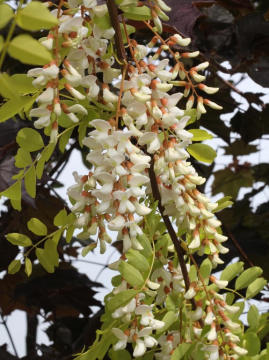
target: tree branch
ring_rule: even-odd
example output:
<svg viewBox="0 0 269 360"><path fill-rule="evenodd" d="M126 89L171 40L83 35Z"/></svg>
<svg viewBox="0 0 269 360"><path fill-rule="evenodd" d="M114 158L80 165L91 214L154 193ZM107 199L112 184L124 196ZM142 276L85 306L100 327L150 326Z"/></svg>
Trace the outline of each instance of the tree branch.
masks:
<svg viewBox="0 0 269 360"><path fill-rule="evenodd" d="M164 214L164 210L165 210L161 203L161 197L158 186L155 173L154 170L154 160L152 156L151 165L149 171L149 175L151 184L152 192L154 199L158 201L158 208L165 224L167 229L175 248L178 258L183 277L185 283L186 291L189 289L190 285L190 281L185 261L184 260L184 253L177 236L168 216ZM191 299L191 301L193 309L196 309L196 304L194 299Z"/></svg>
<svg viewBox="0 0 269 360"><path fill-rule="evenodd" d="M247 263L248 263L249 267L253 267L254 265L252 261L251 261L246 253L242 248L233 234L227 227L228 226L224 226L224 228L227 234L232 241L234 245L238 251L242 259Z"/></svg>
<svg viewBox="0 0 269 360"><path fill-rule="evenodd" d="M36 315L34 315L27 313L27 331L26 342L27 356L32 356L33 358L36 354L36 340L37 332L38 320Z"/></svg>
<svg viewBox="0 0 269 360"><path fill-rule="evenodd" d="M114 0L107 0L107 5L110 18L112 26L115 31L115 43L117 54L118 60L119 60L124 63L125 63L127 59L122 37L119 20L118 19L118 10Z"/></svg>
<svg viewBox="0 0 269 360"><path fill-rule="evenodd" d="M7 333L12 347L15 355L17 356L15 357L18 357L17 348L16 350L15 344L13 340L12 336L10 332L5 319L0 309L1 320L2 318L2 324L5 328Z"/></svg>

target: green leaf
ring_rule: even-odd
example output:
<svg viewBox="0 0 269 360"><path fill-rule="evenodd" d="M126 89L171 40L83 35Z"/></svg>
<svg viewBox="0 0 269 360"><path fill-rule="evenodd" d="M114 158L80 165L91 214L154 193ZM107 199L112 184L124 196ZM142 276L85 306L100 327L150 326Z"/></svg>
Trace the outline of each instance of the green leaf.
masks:
<svg viewBox="0 0 269 360"><path fill-rule="evenodd" d="M60 137L59 144L59 148L62 153L64 153L66 146L71 136L74 129L75 128L72 128L68 130Z"/></svg>
<svg viewBox="0 0 269 360"><path fill-rule="evenodd" d="M21 181L17 181L8 188L1 193L1 196L4 196L12 200L20 200L21 198Z"/></svg>
<svg viewBox="0 0 269 360"><path fill-rule="evenodd" d="M0 35L0 54L2 50L4 45L4 39L2 35Z"/></svg>
<svg viewBox="0 0 269 360"><path fill-rule="evenodd" d="M112 27L110 19L109 13L106 13L103 17L94 16L93 20L94 24L95 24L102 30L106 30Z"/></svg>
<svg viewBox="0 0 269 360"><path fill-rule="evenodd" d="M247 317L248 323L250 328L255 329L257 329L259 325L259 321L260 317L259 312L256 306L252 304L248 312Z"/></svg>
<svg viewBox="0 0 269 360"><path fill-rule="evenodd" d="M241 300L234 303L234 305L238 307L239 307L239 309L236 313L232 314L229 314L229 318L233 321L237 322L239 318L243 312L245 308L245 303L244 299L242 302Z"/></svg>
<svg viewBox="0 0 269 360"><path fill-rule="evenodd" d="M126 305L127 304L136 296L137 292L137 291L133 289L128 289L130 290L123 291L110 298L109 299L107 302L107 306L108 312L112 313L113 312L118 308Z"/></svg>
<svg viewBox="0 0 269 360"><path fill-rule="evenodd" d="M46 240L44 247L44 251L45 251L44 255L45 255L47 259L53 267L57 267L59 263L59 255L57 249L58 243L61 236L62 231L58 231L53 237Z"/></svg>
<svg viewBox="0 0 269 360"><path fill-rule="evenodd" d="M14 88L13 85L13 83L9 75L5 73L1 73L0 76L0 93L4 99L5 98L11 99L14 98L18 98L18 94Z"/></svg>
<svg viewBox="0 0 269 360"><path fill-rule="evenodd" d="M16 141L20 147L27 151L31 152L39 150L44 147L44 143L40 134L35 130L31 128L22 128L18 133L16 139Z"/></svg>
<svg viewBox="0 0 269 360"><path fill-rule="evenodd" d="M122 37L124 44L128 42L127 39L125 32L124 26L121 22L120 24L120 28L122 36ZM126 24L126 26L127 34L130 35L133 33L135 33L136 29L134 26Z"/></svg>
<svg viewBox="0 0 269 360"><path fill-rule="evenodd" d="M54 218L54 225L57 226L63 226L67 224L67 214L66 209L62 209L62 210L58 212L56 216Z"/></svg>
<svg viewBox="0 0 269 360"><path fill-rule="evenodd" d="M255 266L244 271L237 279L235 283L235 289L238 290L246 287L250 284L258 277L262 274L263 270L259 267Z"/></svg>
<svg viewBox="0 0 269 360"><path fill-rule="evenodd" d="M37 163L36 168L36 175L38 179L42 179L41 178L43 174L45 163L44 155L43 157L41 154L41 156Z"/></svg>
<svg viewBox="0 0 269 360"><path fill-rule="evenodd" d="M25 30L36 31L43 29L49 29L54 26L58 25L58 21L56 17L52 15L46 6L40 2L36 1L31 1L33 2L28 3L26 7L19 11L17 17L17 23L21 28Z"/></svg>
<svg viewBox="0 0 269 360"><path fill-rule="evenodd" d="M135 6L132 6L128 7L122 7L123 13L124 11L124 16L128 19L135 20L144 21L142 20L147 20L151 19L151 13L150 9L146 6L137 7Z"/></svg>
<svg viewBox="0 0 269 360"><path fill-rule="evenodd" d="M88 253L92 251L97 247L97 243L95 242L93 242L82 249L82 253L81 253L84 258Z"/></svg>
<svg viewBox="0 0 269 360"><path fill-rule="evenodd" d="M77 357L76 360L102 360L105 356L109 348L114 340L114 337L112 336L110 331L107 331L107 332L103 334L101 340L99 341L95 341L93 345L89 348L89 350L82 354Z"/></svg>
<svg viewBox="0 0 269 360"><path fill-rule="evenodd" d="M28 96L24 97L18 97L14 99L9 100L3 104L0 108L0 122L3 122L11 118L15 115L23 110L27 105L33 101L32 97Z"/></svg>
<svg viewBox="0 0 269 360"><path fill-rule="evenodd" d="M234 301L235 295L235 294L231 292L228 292L227 294L226 292L226 296L225 300L228 305L232 305Z"/></svg>
<svg viewBox="0 0 269 360"><path fill-rule="evenodd" d="M190 281L192 282L197 280L197 271L195 265L191 265L190 267L189 274Z"/></svg>
<svg viewBox="0 0 269 360"><path fill-rule="evenodd" d="M185 110L184 112L184 116L188 116L191 118L188 121L187 125L191 125L190 124L195 122L197 119L197 110L195 109L188 109L190 110Z"/></svg>
<svg viewBox="0 0 269 360"><path fill-rule="evenodd" d="M23 234L17 233L10 233L6 235L7 240L12 244L18 246L27 247L32 245L32 243L31 239L27 236Z"/></svg>
<svg viewBox="0 0 269 360"><path fill-rule="evenodd" d="M152 255L152 249L150 241L148 237L144 234L143 234L139 236L138 235L138 240L141 245L142 245L143 249L143 250L140 251L146 258L151 259Z"/></svg>
<svg viewBox="0 0 269 360"><path fill-rule="evenodd" d="M28 277L30 277L30 276L32 272L32 264L31 260L27 257L25 260L25 272Z"/></svg>
<svg viewBox="0 0 269 360"><path fill-rule="evenodd" d="M45 164L50 158L55 148L56 144L51 143L47 145L41 153L40 159L38 161L36 167L36 174L38 179L41 179L44 169Z"/></svg>
<svg viewBox="0 0 269 360"><path fill-rule="evenodd" d="M27 222L27 226L30 231L39 236L42 236L47 235L47 227L43 222L36 218L32 218Z"/></svg>
<svg viewBox="0 0 269 360"><path fill-rule="evenodd" d="M236 277L239 274L243 271L244 263L242 262L237 262L232 264L231 264L226 267L222 272L220 278L221 280L225 280L230 281Z"/></svg>
<svg viewBox="0 0 269 360"><path fill-rule="evenodd" d="M86 133L88 125L88 121L86 122L81 122L78 128L79 138L79 144L81 148L83 147L83 143L82 142L86 135Z"/></svg>
<svg viewBox="0 0 269 360"><path fill-rule="evenodd" d="M233 201L231 201L232 197L230 196L226 196L217 201L218 205L218 206L213 212L215 213L220 211L227 207L231 206L232 204L233 206Z"/></svg>
<svg viewBox="0 0 269 360"><path fill-rule="evenodd" d="M128 258L128 263L132 265L140 271L143 272L148 272L150 268L149 265L148 261L139 251L132 249L130 249L126 254L127 260Z"/></svg>
<svg viewBox="0 0 269 360"><path fill-rule="evenodd" d="M162 319L162 320L165 324L162 328L157 330L157 334L163 333L164 332L169 329L172 324L179 319L174 311L168 311L164 316Z"/></svg>
<svg viewBox="0 0 269 360"><path fill-rule="evenodd" d="M42 153L42 154L44 157L45 161L48 161L50 158L55 148L56 144L52 143L51 143L47 145L44 149Z"/></svg>
<svg viewBox="0 0 269 360"><path fill-rule="evenodd" d="M123 261L119 264L119 270L125 280L132 286L136 288L138 288L142 286L144 284L144 280L140 272L133 266Z"/></svg>
<svg viewBox="0 0 269 360"><path fill-rule="evenodd" d="M193 156L196 160L207 163L212 163L217 155L215 150L211 147L205 144L197 143L199 144L192 144L188 146L187 150L191 156Z"/></svg>
<svg viewBox="0 0 269 360"><path fill-rule="evenodd" d="M260 293L260 292L264 287L267 283L267 281L263 278L258 278L248 286L246 293L246 299L252 298L256 296L256 295Z"/></svg>
<svg viewBox="0 0 269 360"><path fill-rule="evenodd" d="M15 157L15 166L19 168L24 168L32 164L32 160L31 156L29 152L22 148L19 148Z"/></svg>
<svg viewBox="0 0 269 360"><path fill-rule="evenodd" d="M11 204L13 208L19 211L21 211L21 199L18 200L10 199Z"/></svg>
<svg viewBox="0 0 269 360"><path fill-rule="evenodd" d="M34 166L32 166L29 168L30 169L26 171L24 180L25 188L28 194L33 198L35 198L36 194L36 171Z"/></svg>
<svg viewBox="0 0 269 360"><path fill-rule="evenodd" d="M259 354L261 349L261 343L259 338L256 333L250 331L250 332L245 333L243 342L244 346L248 351L248 356L253 356Z"/></svg>
<svg viewBox="0 0 269 360"><path fill-rule="evenodd" d="M9 264L8 268L8 272L9 274L13 274L17 273L20 269L21 268L21 264L20 260L14 260Z"/></svg>
<svg viewBox="0 0 269 360"><path fill-rule="evenodd" d="M51 262L46 253L44 249L38 248L37 247L35 252L38 259L43 268L49 273L53 273L54 271L54 266Z"/></svg>
<svg viewBox="0 0 269 360"><path fill-rule="evenodd" d="M192 141L202 141L206 140L214 138L213 137L213 136L205 130L199 129L189 129L188 131L193 134Z"/></svg>
<svg viewBox="0 0 269 360"><path fill-rule="evenodd" d="M126 350L118 350L116 351L112 349L109 352L109 359L112 360L130 360L132 359L130 353Z"/></svg>
<svg viewBox="0 0 269 360"><path fill-rule="evenodd" d="M66 242L69 243L70 243L71 240L73 236L75 230L75 226L72 225L68 227L66 234Z"/></svg>
<svg viewBox="0 0 269 360"><path fill-rule="evenodd" d="M173 353L171 357L171 360L179 360L183 358L184 356L189 350L192 345L193 344L183 343L181 345L180 343Z"/></svg>
<svg viewBox="0 0 269 360"><path fill-rule="evenodd" d="M212 264L210 260L209 259L205 259L202 263L199 270L200 270L200 274L204 281L206 285L208 284L210 273L211 275L212 268Z"/></svg>
<svg viewBox="0 0 269 360"><path fill-rule="evenodd" d="M35 65L44 65L52 61L52 54L43 46L36 40L29 35L25 34L17 36L13 38L9 45L8 50L8 54L12 57L18 60L23 63Z"/></svg>
<svg viewBox="0 0 269 360"><path fill-rule="evenodd" d="M0 4L0 29L4 28L11 19L13 16L13 11L11 7L9 5L5 4Z"/></svg>
<svg viewBox="0 0 269 360"><path fill-rule="evenodd" d="M10 79L12 82L13 87L15 91L21 95L27 95L32 93L36 93L38 91L32 84L32 78L29 77L25 74L15 74L11 76Z"/></svg>

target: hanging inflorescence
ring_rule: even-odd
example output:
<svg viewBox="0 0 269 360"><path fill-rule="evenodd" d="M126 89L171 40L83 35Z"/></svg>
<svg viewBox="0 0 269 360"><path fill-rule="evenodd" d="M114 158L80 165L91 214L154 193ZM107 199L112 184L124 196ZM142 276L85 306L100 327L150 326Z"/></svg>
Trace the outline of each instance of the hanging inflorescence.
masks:
<svg viewBox="0 0 269 360"><path fill-rule="evenodd" d="M96 0L75 1L71 0L53 9L55 5L48 3L51 12L60 22L41 43L54 54L54 60L42 68L35 68L29 71L28 75L35 78L32 83L42 91L36 100L38 105L30 111L30 116L35 118L34 127L49 129L51 144L57 141L60 118L64 113L73 124L79 123L81 117L89 114L89 105L98 109L101 116L90 121L91 132L83 140L83 145L89 148L87 160L91 166L91 172L81 176L74 172L76 184L67 189L76 219L73 225L81 231L81 237L96 241L101 253L105 252L107 244L116 239L122 242L122 257L110 267L119 271L120 275L114 279L114 290L106 298L107 309L103 330L110 336L114 351L125 349L130 342L133 346L132 355L136 358L150 351L156 359L169 360L183 343L186 350L197 354L195 359L236 359L248 352L240 345L243 328L240 322L232 320L240 308L228 301L225 293L218 291L227 287L228 280L219 280L209 273L222 262L220 255L229 251L223 244L227 239L220 230L220 221L214 216L218 204L213 202L196 188L206 180L199 176L191 163L188 148L192 142L193 134L185 129L189 124L206 112L207 107L220 110L220 106L207 98L207 94L213 94L219 90L204 84L205 77L202 73L209 66L208 62L198 63L199 51L189 51L190 39L177 34L162 39L162 22L170 8L161 0L141 2L127 0L116 1L122 14L115 20L120 21L120 32L111 25L110 20L112 15L106 4L98 5ZM132 28L124 18L139 16L146 30L151 32L153 38L146 44L140 44L129 36ZM205 256L202 268L197 265L194 255ZM116 52L115 47L124 49L125 53Z"/></svg>

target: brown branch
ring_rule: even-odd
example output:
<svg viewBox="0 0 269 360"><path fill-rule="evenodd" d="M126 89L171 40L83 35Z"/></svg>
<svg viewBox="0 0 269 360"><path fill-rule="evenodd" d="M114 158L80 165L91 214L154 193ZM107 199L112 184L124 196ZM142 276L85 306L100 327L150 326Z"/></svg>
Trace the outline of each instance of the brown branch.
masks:
<svg viewBox="0 0 269 360"><path fill-rule="evenodd" d="M118 17L118 10L114 0L107 0L107 5L110 18L112 26L115 31L115 43L117 54L118 60L119 60L124 63L125 63L127 58L126 55L121 32L120 25Z"/></svg>
<svg viewBox="0 0 269 360"><path fill-rule="evenodd" d="M27 356L32 357L34 357L36 354L36 347L38 320L36 315L27 313L27 329L26 342Z"/></svg>
<svg viewBox="0 0 269 360"><path fill-rule="evenodd" d="M190 286L190 281L185 261L184 260L184 253L177 236L168 216L164 214L164 208L161 202L161 197L158 186L154 169L154 160L152 156L151 165L149 171L149 175L151 184L152 192L154 199L158 201L158 208L165 224L167 229L175 248L178 258L183 277L185 284L186 292ZM193 309L196 309L196 304L194 299L191 299Z"/></svg>
<svg viewBox="0 0 269 360"><path fill-rule="evenodd" d="M7 333L12 347L16 357L18 357L18 353L14 342L6 321L0 309L0 315L2 320L2 324L5 328Z"/></svg>
<svg viewBox="0 0 269 360"><path fill-rule="evenodd" d="M228 226L224 226L224 228L227 234L232 241L234 245L238 251L241 256L242 259L251 267L255 266L251 260L249 258L246 253L242 248L238 242L235 237L227 227Z"/></svg>

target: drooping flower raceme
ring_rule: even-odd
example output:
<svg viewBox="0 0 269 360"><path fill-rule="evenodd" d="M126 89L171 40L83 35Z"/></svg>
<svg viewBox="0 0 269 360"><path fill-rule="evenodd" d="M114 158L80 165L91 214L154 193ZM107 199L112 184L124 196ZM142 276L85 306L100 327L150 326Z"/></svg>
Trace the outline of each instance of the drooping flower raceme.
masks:
<svg viewBox="0 0 269 360"><path fill-rule="evenodd" d="M162 0L153 0L148 8L152 21L144 24L155 34L147 45L138 43L129 37L127 25L123 20L121 26L128 45L125 62L121 62L115 54L114 44L122 36L110 25L108 7L95 1L85 0L81 1L69 0L67 11L51 11L59 20L58 27L50 31L47 38L40 42L49 49L53 49L56 58L48 65L30 70L27 76L34 77L33 83L41 92L36 100L37 106L30 111L30 116L36 118L34 125L37 129L45 128L51 137L51 142L57 142L58 127L69 125L74 127L89 117L89 133L80 141L90 150L86 158L91 169L87 175L79 175L74 171L75 184L67 190L72 204L72 211L76 216L74 226L81 231L78 236L84 239L96 239L102 254L115 237L121 242L122 256L110 267L121 272L113 281L114 289L106 298L107 309L104 322L109 321L110 335L114 334L113 351L123 350L132 344L134 358L142 356L148 351L152 351L156 359L168 360L182 343L193 344L193 351L202 351L206 359L234 359L247 353L240 345L240 323L236 318L239 307L231 304L218 290L224 291L229 282L210 276L211 269L222 263L221 256L229 250L222 245L228 238L221 233L220 222L215 215L218 204L212 202L197 188L206 181L198 174L191 162L188 148L192 142L193 134L187 130L194 117L198 120L206 111L206 107L221 109L216 103L204 98L203 94L214 94L218 89L204 84L205 76L201 73L209 66L208 62L198 62L199 51L183 50L190 45L190 40L176 33L164 40L159 34L169 8ZM124 17L129 11L142 12L143 6L135 0L124 0L118 3ZM200 271L193 255L206 256L203 265L206 270ZM184 267L180 261L179 250L181 246L185 250ZM159 199L154 198L155 184L160 195ZM171 236L171 226L177 237L176 241ZM192 65L186 70L185 59ZM157 199L161 217L156 209ZM174 60L168 59L169 53Z"/></svg>

